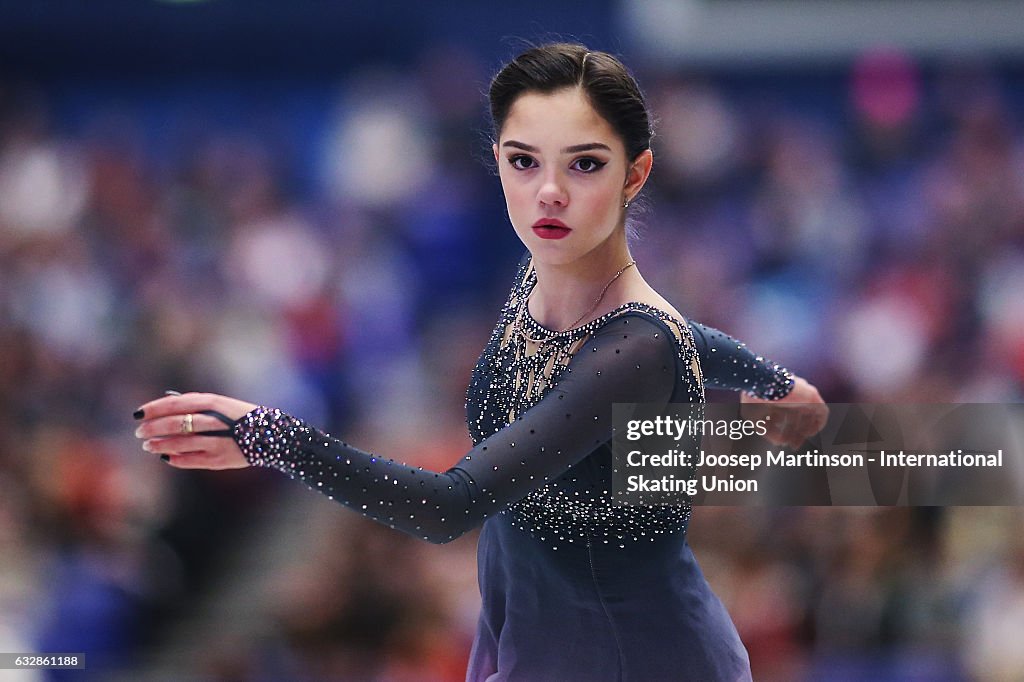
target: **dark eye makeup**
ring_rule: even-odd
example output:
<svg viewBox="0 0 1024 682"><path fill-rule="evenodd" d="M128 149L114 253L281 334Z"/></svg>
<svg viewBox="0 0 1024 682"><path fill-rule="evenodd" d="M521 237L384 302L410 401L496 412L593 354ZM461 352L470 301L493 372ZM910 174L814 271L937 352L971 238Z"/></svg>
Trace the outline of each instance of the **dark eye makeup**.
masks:
<svg viewBox="0 0 1024 682"><path fill-rule="evenodd" d="M592 157L582 157L573 161L570 167L574 170L585 173L592 173L598 171L608 163ZM536 161L533 157L519 154L509 157L508 162L515 170L525 170L536 167L538 165Z"/></svg>
<svg viewBox="0 0 1024 682"><path fill-rule="evenodd" d="M536 166L536 162L532 157L525 155L517 155L509 157L508 161L512 167L518 170L524 170Z"/></svg>
<svg viewBox="0 0 1024 682"><path fill-rule="evenodd" d="M592 157L583 157L573 162L572 167L576 170L586 173L596 172L606 165L606 163Z"/></svg>

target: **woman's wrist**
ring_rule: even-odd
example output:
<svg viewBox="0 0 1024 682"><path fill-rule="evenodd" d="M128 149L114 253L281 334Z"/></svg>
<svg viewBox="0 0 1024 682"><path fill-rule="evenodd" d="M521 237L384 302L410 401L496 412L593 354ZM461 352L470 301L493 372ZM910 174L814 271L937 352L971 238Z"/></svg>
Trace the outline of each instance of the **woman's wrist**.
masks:
<svg viewBox="0 0 1024 682"><path fill-rule="evenodd" d="M759 356L755 359L760 363L764 364L766 379L746 392L752 396L767 400L781 400L791 393L795 384L794 373L777 363Z"/></svg>
<svg viewBox="0 0 1024 682"><path fill-rule="evenodd" d="M300 420L276 408L258 406L237 420L232 435L241 452L250 465L280 469L287 467L298 444L303 426Z"/></svg>

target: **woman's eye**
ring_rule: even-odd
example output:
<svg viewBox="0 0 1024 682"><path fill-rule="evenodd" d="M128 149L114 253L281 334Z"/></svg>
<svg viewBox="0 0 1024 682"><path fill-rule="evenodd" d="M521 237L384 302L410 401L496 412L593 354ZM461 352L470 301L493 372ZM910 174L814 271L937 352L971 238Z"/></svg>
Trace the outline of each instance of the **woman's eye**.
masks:
<svg viewBox="0 0 1024 682"><path fill-rule="evenodd" d="M603 167L605 163L589 157L585 157L577 160L573 163L572 168L585 173L591 173L596 171Z"/></svg>
<svg viewBox="0 0 1024 682"><path fill-rule="evenodd" d="M512 167L518 170L525 170L534 167L536 164L533 158L523 155L518 155L510 158L509 161Z"/></svg>

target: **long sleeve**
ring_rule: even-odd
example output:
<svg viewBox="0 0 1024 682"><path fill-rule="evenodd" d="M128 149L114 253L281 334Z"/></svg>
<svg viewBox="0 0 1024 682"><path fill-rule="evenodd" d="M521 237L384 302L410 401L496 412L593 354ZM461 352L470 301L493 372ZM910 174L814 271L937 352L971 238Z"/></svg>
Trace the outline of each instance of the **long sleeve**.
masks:
<svg viewBox="0 0 1024 682"><path fill-rule="evenodd" d="M642 313L628 313L615 318L595 331L571 360L563 376L539 402L506 427L482 441L446 472L429 471L367 453L340 441L279 410L260 407L239 420L234 429L234 438L251 464L275 469L382 523L432 542L448 542L578 463L611 438L612 402L668 403L674 389L677 370L676 350L661 324Z"/></svg>
<svg viewBox="0 0 1024 682"><path fill-rule="evenodd" d="M776 363L754 354L740 341L716 329L690 320L688 323L694 338L696 350L699 357L704 381L707 386L731 390L742 390L756 397L774 400L784 398L793 387L793 377L789 371Z"/></svg>

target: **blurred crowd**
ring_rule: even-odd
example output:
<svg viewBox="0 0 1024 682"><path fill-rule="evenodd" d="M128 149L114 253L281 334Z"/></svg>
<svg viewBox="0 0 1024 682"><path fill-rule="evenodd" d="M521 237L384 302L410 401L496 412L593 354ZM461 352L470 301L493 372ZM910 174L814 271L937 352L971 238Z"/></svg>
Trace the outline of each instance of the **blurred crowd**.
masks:
<svg viewBox="0 0 1024 682"><path fill-rule="evenodd" d="M130 412L167 389L216 391L283 408L364 447L411 463L445 469L470 445L463 424L464 388L523 250L512 233L492 170L482 95L490 67L478 56L452 49L425 54L415 69L363 68L332 84L239 83L120 87L0 82L0 651L81 651L94 674L136 679L445 681L462 679L476 618L474 537L436 548L374 525L270 471L188 472L171 469L139 449ZM658 119L654 170L632 248L646 278L686 315L728 331L814 382L829 402L1019 402L1024 396L1024 137L1019 72L969 61L922 65L896 51L876 51L829 73L689 74L653 68L637 71ZM696 509L690 539L709 579L736 619L759 680L1024 680L1024 513L1008 508ZM202 606L240 580L253 587L245 618L230 619ZM259 558L283 542L305 548L272 570Z"/></svg>

